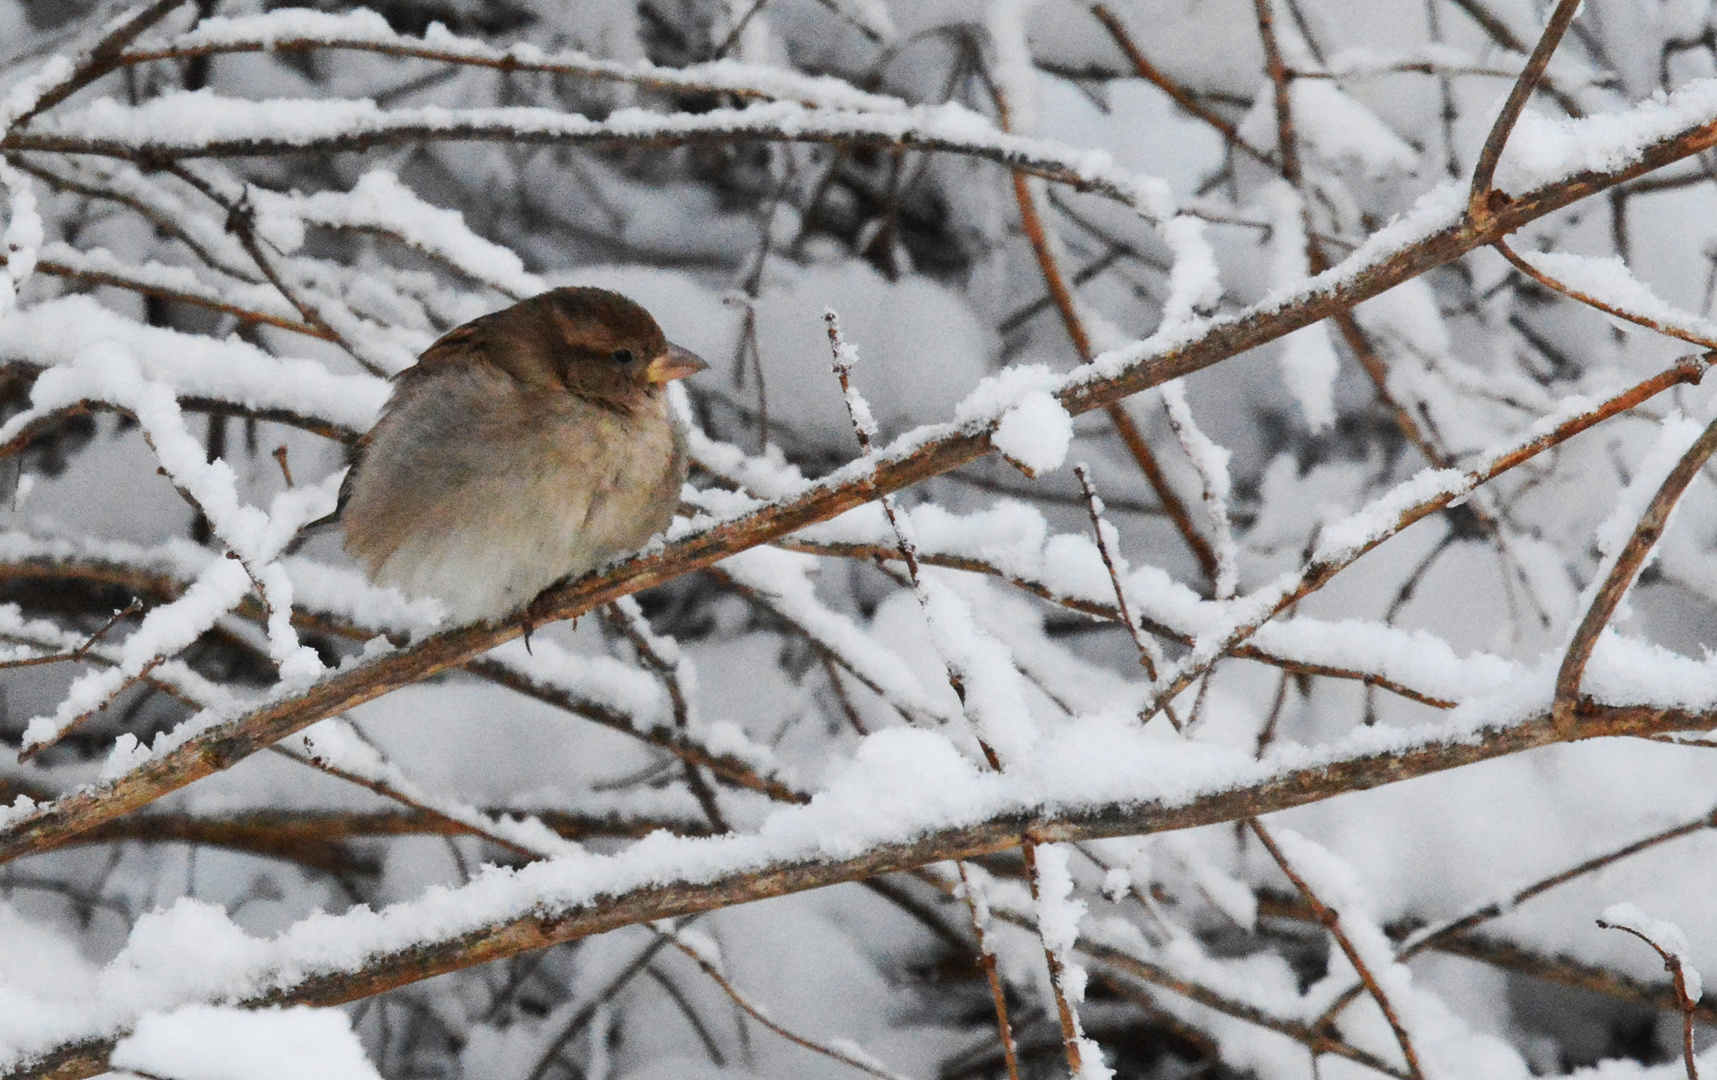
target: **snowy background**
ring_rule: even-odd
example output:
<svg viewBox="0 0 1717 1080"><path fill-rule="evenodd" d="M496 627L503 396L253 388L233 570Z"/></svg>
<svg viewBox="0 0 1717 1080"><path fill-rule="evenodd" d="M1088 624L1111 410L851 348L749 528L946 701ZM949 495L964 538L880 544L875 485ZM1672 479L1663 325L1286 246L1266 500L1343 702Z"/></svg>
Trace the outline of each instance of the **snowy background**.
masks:
<svg viewBox="0 0 1717 1080"><path fill-rule="evenodd" d="M1097 1077L1673 1077L1717 1070L1717 1013L1698 977L1717 968L1717 655L1717 396L1697 381L1717 337L1717 13L1708 0L1584 0L1469 0L447 0L290 8L259 0L0 0L0 1068L7 1077L130 1072L173 1080L296 1078ZM564 283L621 289L713 367L675 392L696 462L676 526L642 557L556 591L552 625L464 628L366 583L333 534L291 540L333 506L350 444L374 422L393 375L451 326ZM1546 25L1567 28L1513 127L1493 127ZM834 371L825 309L838 312L847 390Z"/></svg>

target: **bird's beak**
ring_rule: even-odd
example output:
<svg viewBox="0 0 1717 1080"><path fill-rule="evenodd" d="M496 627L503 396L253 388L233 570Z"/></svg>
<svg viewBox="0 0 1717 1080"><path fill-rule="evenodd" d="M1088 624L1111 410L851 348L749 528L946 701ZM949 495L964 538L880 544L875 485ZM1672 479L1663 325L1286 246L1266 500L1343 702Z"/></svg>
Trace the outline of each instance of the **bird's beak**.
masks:
<svg viewBox="0 0 1717 1080"><path fill-rule="evenodd" d="M663 385L708 369L709 365L695 354L679 346L670 343L664 351L649 362L645 374L648 381L656 385Z"/></svg>

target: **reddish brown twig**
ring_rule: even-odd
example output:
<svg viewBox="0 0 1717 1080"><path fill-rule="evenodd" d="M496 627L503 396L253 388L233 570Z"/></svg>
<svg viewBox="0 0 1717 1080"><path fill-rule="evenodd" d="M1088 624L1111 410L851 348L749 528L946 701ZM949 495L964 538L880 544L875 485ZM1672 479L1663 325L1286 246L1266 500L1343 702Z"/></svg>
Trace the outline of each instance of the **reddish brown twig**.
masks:
<svg viewBox="0 0 1717 1080"><path fill-rule="evenodd" d="M1253 643L1238 643L1227 655L1260 662L1293 674L1310 675L1359 681L1438 710L1452 708L1456 703L1372 671L1304 661L1272 652ZM1025 591L1072 611L1119 623L1123 619L1118 607L1068 595L1040 580L1022 576L975 557L961 553L927 550L921 547L916 552L920 564L943 567L1000 578ZM805 553L870 561L896 559L897 550L874 544L814 541L794 538L778 542L776 546ZM1192 644L1192 635L1138 615L1138 626L1154 635L1183 644Z"/></svg>
<svg viewBox="0 0 1717 1080"><path fill-rule="evenodd" d="M288 490L294 489L295 485L290 466L288 446L283 443L276 447L271 456L275 459L281 471L284 484Z"/></svg>
<svg viewBox="0 0 1717 1080"><path fill-rule="evenodd" d="M275 746L276 751L289 759L344 781L371 791L437 823L445 834L464 834L478 837L526 859L544 858L546 853L524 845L475 823L461 820L400 790L384 780L354 772L312 752L303 755Z"/></svg>
<svg viewBox="0 0 1717 1080"><path fill-rule="evenodd" d="M1510 92L1484 144L1474 170L1469 198L1469 216L1482 227L1490 222L1495 212L1493 204L1500 195L1492 187L1495 172L1508 138L1534 89L1542 78L1551 57L1580 7L1581 0L1559 0L1536 46Z"/></svg>
<svg viewBox="0 0 1717 1080"><path fill-rule="evenodd" d="M1033 251L1048 292L1081 361L1090 362L1096 352L1049 239L1028 174L1016 169L1012 174L1012 183L1021 223ZM1185 505L1169 482L1143 435L1123 405L1117 401L1104 407L1107 416L1157 495L1169 517L1199 563L1207 580L1216 581L1217 561L1208 541L1198 532ZM1009 112L1005 96L992 80L991 91L998 110L1000 128L1009 130Z"/></svg>
<svg viewBox="0 0 1717 1080"><path fill-rule="evenodd" d="M834 311L826 311L824 317L833 356L833 366L861 452L867 457L872 454L873 421L851 381L851 359L840 332L838 319ZM967 882L966 898L974 930L978 935L979 963L986 966L999 1035L1011 1080L1018 1080L1016 1047L1007 1009L1004 989L995 968L995 961L985 944L977 897L972 892L966 868L960 863L961 878ZM898 551L906 565L911 587L920 606L928 617L930 601L922 581L915 542L898 515L891 498L884 494L879 501L897 541ZM949 684L962 706L966 707L967 697L962 674L945 655L943 661ZM973 724L978 745L989 768L999 772L1003 768L999 756ZM1057 983L1057 1001L1062 1001ZM1052 957L1052 976L1056 969Z"/></svg>
<svg viewBox="0 0 1717 1080"><path fill-rule="evenodd" d="M1177 531L1193 554L1207 580L1215 582L1218 572L1217 559L1209 543L1196 527L1186 506L1172 486L1138 427L1123 406L1117 403L1105 407L1106 414L1158 497Z"/></svg>
<svg viewBox="0 0 1717 1080"><path fill-rule="evenodd" d="M1717 420L1705 429L1665 479L1643 513L1574 634L1558 673L1552 715L1557 725L1571 730L1576 721L1576 704L1584 669L1598 640L1658 540L1674 506L1717 447Z"/></svg>
<svg viewBox="0 0 1717 1080"><path fill-rule="evenodd" d="M1096 943L1081 942L1080 951L1113 973L1121 973L1155 987L1159 987L1211 1009L1288 1037L1302 1044L1314 1055L1332 1054L1398 1080L1411 1080L1411 1075L1381 1058L1331 1034L1300 1021L1273 1016L1246 1002L1233 999L1118 949Z"/></svg>
<svg viewBox="0 0 1717 1080"><path fill-rule="evenodd" d="M77 267L52 259L37 261L35 272L81 281L93 285L125 289L141 295L202 308L231 316L243 323L265 324L294 333L332 341L329 330L238 305L212 297L170 288L157 284L125 276L113 271Z"/></svg>
<svg viewBox="0 0 1717 1080"><path fill-rule="evenodd" d="M1113 972L1162 988L1219 1012L1295 1039L1317 1054L1334 1054L1400 1080L1410 1080L1408 1074L1380 1058L1311 1025L1273 1015L1254 1005L1225 996L1205 985L1185 978L1123 949L1097 941L1083 940L1076 946L1077 951ZM1002 909L994 911L994 918L1031 930L1032 921L1028 914L1015 910ZM940 879L924 873L921 878L946 890L948 886ZM1149 904L1148 894L1141 900Z"/></svg>
<svg viewBox="0 0 1717 1080"><path fill-rule="evenodd" d="M228 230L234 234L263 277L300 315L306 324L322 332L328 340L338 345L357 363L372 374L386 378L390 373L376 363L333 327L313 303L286 282L263 247L263 241L257 236L248 199L235 203L220 196L211 185L201 182L192 172L180 165L173 165L168 170L226 209Z"/></svg>
<svg viewBox="0 0 1717 1080"><path fill-rule="evenodd" d="M1495 43L1504 49L1517 54L1525 55L1528 51L1525 43L1505 23L1478 0L1452 0L1453 4L1474 20ZM1577 118L1586 114L1571 95L1562 90L1546 79L1544 83L1546 92L1552 97L1568 116Z"/></svg>
<svg viewBox="0 0 1717 1080"><path fill-rule="evenodd" d="M1038 930L1050 978L1050 984L1061 1034L1063 1050L1072 1080L1079 1080L1084 1074L1083 1061L1085 1046L1081 1023L1067 990L1066 962L1062 954L1051 947L1040 926L1033 928ZM1034 904L1042 904L1041 884L1037 854L1037 843L1028 831L1022 837L1021 848L1029 891Z"/></svg>
<svg viewBox="0 0 1717 1080"><path fill-rule="evenodd" d="M1229 144L1238 148L1262 163L1275 167L1275 163L1268 154L1253 146L1240 136L1236 127L1201 103L1190 91L1170 78L1146 58L1120 19L1103 3L1097 3L1090 9L1127 58L1137 76L1156 86L1171 98L1180 108L1220 133Z"/></svg>
<svg viewBox="0 0 1717 1080"><path fill-rule="evenodd" d="M230 416L285 424L345 444L355 443L361 434L321 417L285 409L248 407L242 404L198 395L185 395L177 399L182 410L217 416ZM130 410L117 407L108 402L90 399L46 412L26 423L12 439L0 445L0 459L27 450L35 440L68 418L95 412L114 413L123 416L131 416ZM14 371L26 366L8 362Z"/></svg>
<svg viewBox="0 0 1717 1080"><path fill-rule="evenodd" d="M183 4L186 0L155 0L150 4L134 13L110 31L77 61L70 73L58 83L42 91L30 106L11 121L9 131L21 128L40 113L53 107L124 64L123 49Z"/></svg>
<svg viewBox="0 0 1717 1080"><path fill-rule="evenodd" d="M961 880L961 896L967 907L977 952L977 962L985 974L992 1000L1004 1062L1009 1080L1020 1080L1017 1047L1009 1016L1005 989L1000 976L997 959L987 942L988 906L975 891L973 877L965 860L957 860L955 864Z"/></svg>
<svg viewBox="0 0 1717 1080"><path fill-rule="evenodd" d="M1298 874L1260 820L1253 818L1246 823L1313 911L1317 919L1329 932L1382 1012L1392 1031L1404 1057L1409 1074L1416 1080L1422 1080L1423 1076L1417 1053L1409 1035L1387 995L1343 928L1340 914L1331 909L1320 900L1305 879Z"/></svg>
<svg viewBox="0 0 1717 1080"><path fill-rule="evenodd" d="M1158 685L1157 700L1171 700L1238 644L1255 633L1260 626L1332 580L1340 572L1389 536L1394 536L1409 525L1454 504L1458 497L1452 490L1421 501L1401 511L1393 526L1371 539L1341 552L1310 558L1291 587L1282 588L1267 612L1230 629L1202 663L1181 662L1181 670L1165 685ZM1685 382L1698 382L1705 368L1696 358L1684 357L1668 370L1612 398L1599 407L1575 417L1547 432L1498 454L1465 473L1459 487L1465 495L1523 461L1625 409L1631 408L1660 390Z"/></svg>
<svg viewBox="0 0 1717 1080"><path fill-rule="evenodd" d="M30 760L43 751L55 746L106 710L123 694L138 684L151 682L150 675L166 661L166 657L156 656L143 663L135 674L129 675L116 687L104 695L97 703L63 723L58 729L45 738L21 748L16 758L20 763ZM89 654L85 646L76 659Z"/></svg>
<svg viewBox="0 0 1717 1080"><path fill-rule="evenodd" d="M1455 918L1414 931L1403 939L1396 951L1397 960L1405 961L1429 949L1439 949L1449 940L1467 934L1484 923L1516 908L1530 899L1561 885L1619 862L1631 856L1669 841L1717 826L1717 808L1698 818L1642 838L1543 878L1515 892L1505 900L1489 902ZM1312 1025L1320 1029L1364 989L1357 986L1338 997Z"/></svg>
<svg viewBox="0 0 1717 1080"><path fill-rule="evenodd" d="M1110 579L1116 600L1118 619L1126 626L1139 652L1139 663L1144 667L1149 678L1155 680L1158 654L1153 642L1146 638L1132 613L1103 528L1102 504L1090 479L1089 466L1081 462L1073 468L1084 494L1099 553Z"/></svg>
<svg viewBox="0 0 1717 1080"><path fill-rule="evenodd" d="M1301 183L1301 172L1290 98L1291 76L1281 53L1274 27L1273 0L1254 0L1255 13L1266 62L1266 70L1272 84L1274 108L1277 128L1277 152L1282 176L1297 189Z"/></svg>
<svg viewBox="0 0 1717 1080"><path fill-rule="evenodd" d="M711 962L696 949L686 943L676 931L659 927L653 927L663 940L672 945L690 960L724 992L733 1003L747 1015L775 1034L805 1049L834 1060L883 1080L902 1080L901 1076L832 1046L804 1037L781 1025L739 991Z"/></svg>
<svg viewBox="0 0 1717 1080"><path fill-rule="evenodd" d="M0 662L0 669L33 666L52 663L82 660L99 641L125 618L143 610L142 600L135 598L124 608L115 610L108 620L77 647L63 652L50 653L14 660Z"/></svg>
<svg viewBox="0 0 1717 1080"><path fill-rule="evenodd" d="M544 1048L526 1080L543 1080L564 1048L595 1018L599 1010L639 974L647 970L651 962L660 951L671 942L667 935L659 933L640 951L633 960L613 976L604 987L577 1011L567 1024Z"/></svg>
<svg viewBox="0 0 1717 1080"><path fill-rule="evenodd" d="M1427 437L1409 410L1398 401L1388 386L1388 370L1352 310L1345 310L1334 315L1335 326L1372 383L1377 394L1404 436L1435 468L1449 467L1448 456ZM1297 191L1303 186L1291 97L1291 73L1283 59L1275 30L1272 0L1255 0L1256 15L1273 89L1281 174ZM1301 217L1305 236L1308 268L1312 274L1322 273L1332 265L1318 236L1302 193ZM1501 532L1475 507L1494 538Z"/></svg>
<svg viewBox="0 0 1717 1080"><path fill-rule="evenodd" d="M641 662L657 676L669 697L676 727L683 731L690 727L690 707L681 678L679 661L664 655L664 645L673 646L672 638L665 643L656 637L634 598L625 597L603 609L608 622L632 647ZM694 764L685 762L683 772L687 785L716 832L725 833L729 828L710 785Z"/></svg>
<svg viewBox="0 0 1717 1080"><path fill-rule="evenodd" d="M1537 284L1615 317L1709 350L1717 350L1717 340L1690 329L1662 322L1640 314L1619 308L1566 284L1543 272L1513 250L1505 240L1500 238L1492 245L1510 264Z"/></svg>
<svg viewBox="0 0 1717 1080"><path fill-rule="evenodd" d="M1680 956L1662 946L1646 934L1630 926L1609 923L1603 919L1597 919L1597 925L1602 928L1618 929L1632 935L1644 942L1659 954L1667 971L1671 974L1674 990L1682 1012L1682 1046L1684 1063L1688 1080L1698 1080L1693 1037L1694 1015L1698 1002L1690 995L1682 962Z"/></svg>
<svg viewBox="0 0 1717 1080"><path fill-rule="evenodd" d="M1080 463L1073 469L1087 501L1088 515L1092 524L1098 550L1111 582L1116 599L1119 618L1126 626L1139 652L1139 662L1153 682L1157 677L1157 661L1162 658L1154 643L1145 637L1140 625L1133 617L1125 596L1125 591L1104 530L1106 523L1102 515L1102 506L1090 478L1088 465ZM1164 702L1163 711L1177 732L1185 729L1169 703ZM1141 716L1141 720L1148 720L1150 716Z"/></svg>
<svg viewBox="0 0 1717 1080"><path fill-rule="evenodd" d="M1547 982L1678 1015L1683 1011L1671 985L1648 984L1608 969L1587 964L1563 955L1552 956L1507 939L1467 932L1440 937L1432 949ZM1260 915L1315 923L1315 916L1299 898L1266 891L1258 895ZM1696 1006L1696 1021L1706 1024L1717 1024L1717 1011L1706 998ZM1392 924L1384 928L1395 939L1408 939L1411 932L1408 926Z"/></svg>

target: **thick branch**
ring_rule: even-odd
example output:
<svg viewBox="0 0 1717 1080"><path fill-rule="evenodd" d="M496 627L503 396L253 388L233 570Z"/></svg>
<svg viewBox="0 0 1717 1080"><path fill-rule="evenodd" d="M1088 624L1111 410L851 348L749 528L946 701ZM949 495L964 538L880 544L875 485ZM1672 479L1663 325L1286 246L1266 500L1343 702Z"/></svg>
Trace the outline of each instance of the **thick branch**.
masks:
<svg viewBox="0 0 1717 1080"><path fill-rule="evenodd" d="M1629 166L1607 173L1583 173L1500 204L1487 230L1463 218L1343 276L1325 276L1299 297L1211 324L1201 337L1156 353L1140 350L1077 370L1057 396L1070 413L1082 413L1233 357L1364 301L1562 207L1717 144L1717 120L1651 145ZM310 724L465 662L524 633L525 618L519 614L499 623L457 627L365 665L331 675L309 688L219 724L118 779L48 805L0 834L0 860L47 850L81 830L124 814L235 762ZM801 495L688 535L658 550L545 593L534 606L537 622L575 617L619 598L709 566L736 552L765 543L970 462L989 452L990 421L976 421L921 444L882 454L827 476Z"/></svg>
<svg viewBox="0 0 1717 1080"><path fill-rule="evenodd" d="M1028 829L1041 842L1068 842L1182 829L1251 817L1561 742L1564 737L1546 715L1515 725L1452 734L1448 739L1334 760L1324 765L1284 771L1249 787L1230 787L1173 805L1152 800L1100 805L1057 815L1012 810L964 827L931 831L909 840L881 843L848 858L817 857L739 866L717 876L663 882L570 906L557 906L545 898L516 917L477 929L374 954L363 965L294 976L274 975L274 986L245 1001L254 1005L297 1003L325 1006L352 1001L455 970L646 921L691 914L956 859L971 858L1017 847ZM1582 706L1581 737L1640 734L1717 727L1717 717L1661 709ZM98 1037L58 1048L5 1078L39 1077L69 1080L102 1072L113 1041ZM751 838L719 838L699 843L751 845Z"/></svg>

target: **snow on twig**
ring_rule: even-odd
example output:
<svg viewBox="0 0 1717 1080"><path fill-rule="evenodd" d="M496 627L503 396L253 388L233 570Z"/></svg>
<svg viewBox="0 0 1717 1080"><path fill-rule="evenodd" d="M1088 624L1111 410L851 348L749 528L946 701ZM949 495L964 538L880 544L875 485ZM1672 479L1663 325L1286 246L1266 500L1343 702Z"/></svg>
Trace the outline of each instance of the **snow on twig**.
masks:
<svg viewBox="0 0 1717 1080"><path fill-rule="evenodd" d="M1118 200L1159 222L1174 216L1175 200L1164 181L1120 170L1105 151L1077 151L1051 140L1013 136L996 130L987 119L958 105L915 106L899 113L809 108L789 101L705 112L664 114L636 108L620 109L601 121L538 107L451 108L438 106L384 109L369 101L300 99L248 101L197 90L127 106L106 98L0 141L1 148L179 159L352 149L399 140L485 140L521 143L673 143L704 139L753 138L825 142L879 142L986 158Z"/></svg>
<svg viewBox="0 0 1717 1080"><path fill-rule="evenodd" d="M1658 953L1672 977L1675 992L1683 1013L1682 1037L1683 1059L1688 1080L1698 1080L1693 1030L1694 1009L1703 995L1702 979L1697 969L1692 966L1688 941L1680 928L1672 923L1651 917L1633 903L1623 902L1606 908L1596 924L1601 927L1619 929L1641 939Z"/></svg>
<svg viewBox="0 0 1717 1080"><path fill-rule="evenodd" d="M51 743L74 724L106 705L129 681L190 644L255 586L267 607L269 651L284 685L302 685L324 671L316 652L300 645L291 621L292 584L277 558L303 525L333 508L334 488L329 482L281 493L268 512L240 501L231 467L224 461L207 462L204 449L185 429L179 405L166 385L147 381L135 359L120 348L95 346L78 354L70 365L51 369L38 378L31 399L36 408L63 406L91 395L115 402L137 417L156 456L169 477L205 515L233 558L212 563L179 599L150 611L137 631L125 641L125 658L118 667L76 679L53 717L37 717L27 726L23 745L27 752Z"/></svg>
<svg viewBox="0 0 1717 1080"><path fill-rule="evenodd" d="M1161 392L1171 426L1202 482L1204 505L1211 521L1214 536L1212 546L1217 561L1218 573L1215 583L1216 599L1227 599L1236 594L1239 584L1238 551L1229 514L1229 505L1232 489L1228 466L1231 456L1229 451L1212 441L1197 424L1187 400L1183 381L1176 380L1163 384Z"/></svg>
<svg viewBox="0 0 1717 1080"><path fill-rule="evenodd" d="M582 847L563 838L531 815L499 816L488 814L462 802L428 792L410 778L347 720L331 718L309 728L299 736L307 763L411 807L457 823L476 834L526 857L576 859L584 854Z"/></svg>
<svg viewBox="0 0 1717 1080"><path fill-rule="evenodd" d="M388 170L372 170L362 175L349 191L281 194L253 188L249 194L261 218L289 230L293 221L340 229L384 231L415 248L443 260L474 279L494 287L517 301L546 290L547 284L540 276L527 272L518 255L472 232L458 211L438 208L425 202Z"/></svg>
<svg viewBox="0 0 1717 1080"><path fill-rule="evenodd" d="M0 233L0 243L4 246L5 265L0 274L0 319L10 315L16 305L18 289L36 269L39 249L44 241L43 222L37 210L37 201L28 176L4 162L0 162L0 188L6 195L5 227Z"/></svg>
<svg viewBox="0 0 1717 1080"><path fill-rule="evenodd" d="M368 10L332 13L297 8L240 16L214 16L148 50L136 50L124 59L132 64L146 58L238 51L286 51L312 48L361 49L456 63L478 63L508 71L539 71L617 80L668 89L731 93L795 101L810 106L890 112L908 108L902 99L859 90L848 81L830 76L809 76L781 67L722 60L682 67L663 67L641 59L629 62L609 60L576 50L548 51L527 42L503 48L478 39L457 35L434 23L420 39L395 32L381 16Z"/></svg>
<svg viewBox="0 0 1717 1080"><path fill-rule="evenodd" d="M839 662L865 685L917 722L945 723L959 718L921 684L904 658L845 615L830 609L816 598L811 576L819 568L816 558L760 546L721 562L721 572L756 596L819 645L839 658Z"/></svg>

